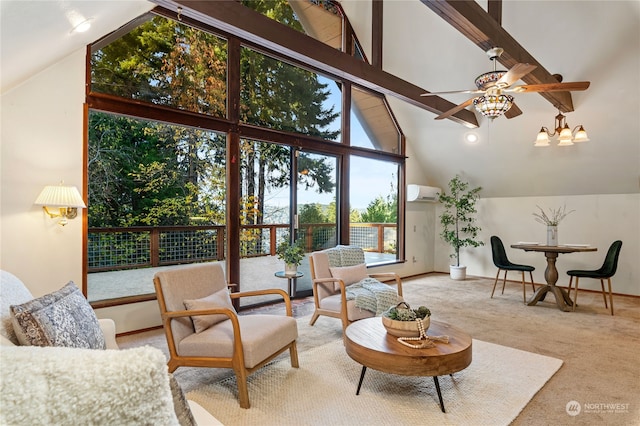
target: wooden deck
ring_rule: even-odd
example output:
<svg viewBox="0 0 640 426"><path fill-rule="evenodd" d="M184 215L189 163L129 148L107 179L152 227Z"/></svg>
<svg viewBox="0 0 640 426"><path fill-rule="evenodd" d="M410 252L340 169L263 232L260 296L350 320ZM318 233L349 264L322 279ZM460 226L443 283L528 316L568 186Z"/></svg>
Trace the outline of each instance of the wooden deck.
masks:
<svg viewBox="0 0 640 426"><path fill-rule="evenodd" d="M130 296L155 293L153 283L153 278L156 272L167 269L186 267L191 265L172 265L174 266L156 267L92 273L88 274L87 282L88 292L87 297L90 302ZM284 269L283 262L275 256L264 256L258 257L241 259L240 263L241 273L240 290L244 291L267 288L279 288L286 291L288 286L287 280L275 277L274 273ZM297 280L297 291L310 291L311 283L308 259L305 258L299 269L305 276ZM396 256L391 254L365 252L365 256L368 264L393 260ZM252 298L246 300L245 303L254 304L268 301L268 298ZM224 269L226 263L220 262Z"/></svg>

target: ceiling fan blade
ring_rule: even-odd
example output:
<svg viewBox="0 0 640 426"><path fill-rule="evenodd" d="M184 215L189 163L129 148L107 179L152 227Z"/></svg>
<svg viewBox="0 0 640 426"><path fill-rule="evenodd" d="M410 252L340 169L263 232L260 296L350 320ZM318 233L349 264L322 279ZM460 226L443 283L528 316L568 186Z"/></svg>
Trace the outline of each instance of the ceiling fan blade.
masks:
<svg viewBox="0 0 640 426"><path fill-rule="evenodd" d="M498 88L504 88L510 86L524 76L532 71L537 67L534 65L519 63L517 63L505 74L495 83Z"/></svg>
<svg viewBox="0 0 640 426"><path fill-rule="evenodd" d="M461 93L470 94L484 93L486 91L482 90L474 89L470 89L468 90L450 91L434 92L424 93L419 96L433 96L447 94L457 94Z"/></svg>
<svg viewBox="0 0 640 426"><path fill-rule="evenodd" d="M474 97L455 107L443 113L435 118L437 120L447 118L452 115L464 109L472 103L475 98L476 97Z"/></svg>
<svg viewBox="0 0 640 426"><path fill-rule="evenodd" d="M518 116L522 114L522 112L518 106L514 103L512 103L512 105L509 110L507 110L504 114L507 119L510 119Z"/></svg>
<svg viewBox="0 0 640 426"><path fill-rule="evenodd" d="M580 82L552 83L544 84L540 84L517 86L511 89L506 90L518 93L535 92L547 92L570 91L579 91L586 90L590 86L590 82L586 81Z"/></svg>

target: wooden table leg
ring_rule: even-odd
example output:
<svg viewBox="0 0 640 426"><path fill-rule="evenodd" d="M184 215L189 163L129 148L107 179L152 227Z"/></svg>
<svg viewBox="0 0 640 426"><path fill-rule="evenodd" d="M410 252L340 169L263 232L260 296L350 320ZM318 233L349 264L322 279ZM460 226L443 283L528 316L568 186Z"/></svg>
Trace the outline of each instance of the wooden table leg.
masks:
<svg viewBox="0 0 640 426"><path fill-rule="evenodd" d="M540 288L536 291L533 297L527 304L529 306L537 305L537 302L544 300L548 292L552 292L554 295L557 307L561 310L566 312L570 311L573 304L568 294L563 289L558 287L555 285L558 279L558 272L556 266L555 266L558 253L552 252L544 252L547 259L547 267L544 274L547 285Z"/></svg>

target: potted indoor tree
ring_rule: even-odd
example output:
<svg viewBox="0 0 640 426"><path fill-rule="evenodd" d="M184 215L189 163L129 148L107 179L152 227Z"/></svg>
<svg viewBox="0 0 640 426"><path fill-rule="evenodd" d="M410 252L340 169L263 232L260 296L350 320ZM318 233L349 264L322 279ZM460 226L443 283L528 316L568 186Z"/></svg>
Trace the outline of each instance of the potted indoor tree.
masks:
<svg viewBox="0 0 640 426"><path fill-rule="evenodd" d="M465 247L477 247L485 244L477 239L478 234L481 229L476 223L476 204L479 198L480 187L469 189L469 183L462 180L461 176L457 175L449 181L449 194L444 191L439 195L439 201L444 205L444 210L440 216L440 222L442 226L441 238L452 247L453 251L449 258L455 259L455 263L450 266L450 277L455 280L464 280L466 276L466 266L460 264L460 248Z"/></svg>
<svg viewBox="0 0 640 426"><path fill-rule="evenodd" d="M298 244L291 245L288 241L283 241L277 248L276 252L278 259L285 261L285 273L295 275L297 271L297 266L299 266L304 258L304 249Z"/></svg>

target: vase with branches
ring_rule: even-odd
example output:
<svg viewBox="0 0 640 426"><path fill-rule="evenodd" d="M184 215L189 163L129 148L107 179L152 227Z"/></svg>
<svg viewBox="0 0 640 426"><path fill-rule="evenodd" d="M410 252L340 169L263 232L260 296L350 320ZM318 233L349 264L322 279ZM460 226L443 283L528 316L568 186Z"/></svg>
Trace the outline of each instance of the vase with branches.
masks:
<svg viewBox="0 0 640 426"><path fill-rule="evenodd" d="M540 206L535 206L539 209L540 213L532 213L536 221L547 226L547 246L558 246L558 224L568 215L575 210L566 211L566 204L561 208L553 209L549 209L549 214L548 216Z"/></svg>
<svg viewBox="0 0 640 426"><path fill-rule="evenodd" d="M448 182L449 193L443 191L439 196L439 201L444 205L444 210L440 216L440 222L442 226L441 237L446 242L453 248L449 258L455 259L455 265L450 266L462 269L460 278L454 277L452 268L452 278L464 279L466 275L466 268L460 264L460 249L463 247L477 247L485 244L477 238L481 229L476 223L475 213L477 213L476 204L479 199L479 193L482 188L478 187L471 189L469 187L469 183L462 180L461 176L457 175Z"/></svg>

